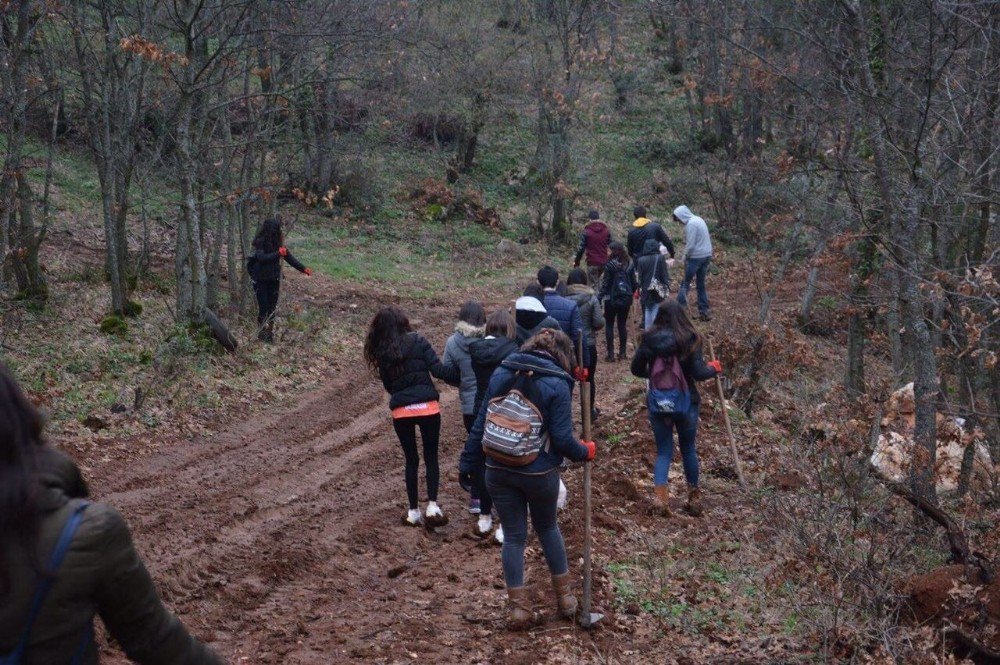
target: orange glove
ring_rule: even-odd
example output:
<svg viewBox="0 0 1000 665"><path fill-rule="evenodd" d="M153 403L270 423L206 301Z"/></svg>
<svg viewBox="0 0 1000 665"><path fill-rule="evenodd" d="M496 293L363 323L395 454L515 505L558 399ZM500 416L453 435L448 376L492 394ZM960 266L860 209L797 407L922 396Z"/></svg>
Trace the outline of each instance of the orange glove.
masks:
<svg viewBox="0 0 1000 665"><path fill-rule="evenodd" d="M313 274L311 268L306 267L303 272L304 272L305 275L310 276Z"/></svg>
<svg viewBox="0 0 1000 665"><path fill-rule="evenodd" d="M722 366L720 360L712 360L705 364L715 370L717 374L722 374Z"/></svg>
<svg viewBox="0 0 1000 665"><path fill-rule="evenodd" d="M584 367L576 367L574 370L574 378L578 381L582 382L586 382L589 377L589 369Z"/></svg>
<svg viewBox="0 0 1000 665"><path fill-rule="evenodd" d="M282 246L283 247L279 247L278 252L280 257L285 257L288 255L288 251L286 247Z"/></svg>
<svg viewBox="0 0 1000 665"><path fill-rule="evenodd" d="M588 453L585 461L591 461L595 458L596 454L596 443L593 441L581 441L581 445L582 445L587 449Z"/></svg>

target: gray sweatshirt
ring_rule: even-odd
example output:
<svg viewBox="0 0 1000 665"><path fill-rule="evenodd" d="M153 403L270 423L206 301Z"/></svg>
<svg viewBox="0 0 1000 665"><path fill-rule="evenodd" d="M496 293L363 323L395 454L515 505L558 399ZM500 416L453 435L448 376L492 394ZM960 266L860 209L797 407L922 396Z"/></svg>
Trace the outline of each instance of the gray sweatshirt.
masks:
<svg viewBox="0 0 1000 665"><path fill-rule="evenodd" d="M474 411L476 390L477 386L469 352L469 345L473 340L483 337L484 327L477 327L459 320L456 325L455 332L447 341L442 361L444 365L458 367L461 374L461 380L459 389L462 415L472 415Z"/></svg>
<svg viewBox="0 0 1000 665"><path fill-rule="evenodd" d="M685 226L685 244L684 259L698 259L711 257L713 253L712 245L707 224L702 218L695 215L684 205L680 205L672 212Z"/></svg>

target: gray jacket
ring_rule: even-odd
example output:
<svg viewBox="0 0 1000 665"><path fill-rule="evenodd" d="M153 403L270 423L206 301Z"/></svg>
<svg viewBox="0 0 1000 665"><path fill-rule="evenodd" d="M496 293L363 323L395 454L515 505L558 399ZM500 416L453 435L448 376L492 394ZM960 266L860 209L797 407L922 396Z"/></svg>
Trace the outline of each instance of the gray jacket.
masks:
<svg viewBox="0 0 1000 665"><path fill-rule="evenodd" d="M484 328L474 326L460 320L456 325L454 334L447 340L442 361L445 366L456 367L460 370L461 376L459 391L460 396L461 408L463 415L472 415L474 411L477 384L469 351L469 345L473 340L484 337Z"/></svg>
<svg viewBox="0 0 1000 665"><path fill-rule="evenodd" d="M596 346L595 332L605 327L605 319L598 299L593 289L588 286L580 284L575 284L567 287L566 297L576 302L582 319L585 344L589 347Z"/></svg>
<svg viewBox="0 0 1000 665"><path fill-rule="evenodd" d="M685 242L684 259L698 259L711 257L713 252L709 231L705 221L691 212L687 206L681 205L676 208L673 213L685 226Z"/></svg>

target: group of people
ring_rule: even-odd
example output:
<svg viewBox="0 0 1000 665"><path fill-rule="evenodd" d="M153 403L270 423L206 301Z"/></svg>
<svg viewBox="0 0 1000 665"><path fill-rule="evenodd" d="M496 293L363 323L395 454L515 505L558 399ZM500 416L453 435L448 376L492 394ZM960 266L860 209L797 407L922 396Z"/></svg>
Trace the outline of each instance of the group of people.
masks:
<svg viewBox="0 0 1000 665"><path fill-rule="evenodd" d="M595 442L578 440L573 427L572 394L577 381L595 396L598 331L606 329L606 363L627 359L627 322L634 299L642 306L644 331L631 361L631 373L648 380L647 405L657 451L652 499L663 516L671 516L668 479L676 428L688 489L685 509L693 516L702 515L696 438L700 400L695 382L713 378L722 371L719 361L705 362L701 351L702 339L686 311L686 293L692 278L697 283L700 318L711 319L705 281L712 250L707 225L684 205L674 210L674 218L686 226L685 277L676 299L670 298L667 256L673 260L676 251L667 233L638 207L625 244L616 241L596 210L590 213L571 272L563 283L556 268L544 265L511 308L503 305L488 315L481 302L469 301L461 307L455 328L440 358L430 343L412 327L405 313L395 305L381 308L370 323L364 347L365 360L390 395L389 408L404 455L408 511L402 518L404 525L438 527L449 521L438 501L441 410L435 378L458 388L466 440L458 460L459 482L470 495L469 511L479 516L472 530L479 538L493 536L499 542L511 622L514 628L529 626L538 619L529 602L524 577L524 551L528 533L528 514L543 549L560 613L568 618L577 612L564 544L557 519L564 461L592 461L596 454ZM424 457L427 503L420 511L418 484L419 456L416 433L419 428ZM493 511L501 522L493 533ZM614 346L615 328L619 339L618 354ZM585 254L588 270L579 268Z"/></svg>

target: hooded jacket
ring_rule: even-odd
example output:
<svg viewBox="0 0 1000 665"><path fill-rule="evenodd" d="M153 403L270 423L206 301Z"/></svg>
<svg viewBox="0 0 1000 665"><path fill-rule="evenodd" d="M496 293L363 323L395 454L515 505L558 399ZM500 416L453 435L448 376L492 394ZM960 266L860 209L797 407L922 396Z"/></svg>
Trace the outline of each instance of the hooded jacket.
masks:
<svg viewBox="0 0 1000 665"><path fill-rule="evenodd" d="M472 366L476 381L476 390L473 413L478 414L491 377L494 372L507 357L518 350L518 345L515 340L505 337L489 337L472 341L469 348Z"/></svg>
<svg viewBox="0 0 1000 665"><path fill-rule="evenodd" d="M638 285L632 264L624 265L617 259L612 258L607 264L604 272L602 276L598 297L602 301L610 301L612 294L612 290L619 274L623 272L629 289L627 302L621 303L617 303L619 307L623 306L626 308L631 306L632 297L632 293L638 289Z"/></svg>
<svg viewBox="0 0 1000 665"><path fill-rule="evenodd" d="M150 576L134 548L128 526L117 511L106 504L94 502L83 511L82 519L30 635L24 664L70 663L84 633L97 614L131 661L143 664L164 665L221 665L222 661L190 634L160 601ZM81 505L88 492L78 467L69 457L53 448L46 446L39 451L40 508L42 520L38 536L38 550L46 561L71 513ZM25 627L38 579L22 547L7 543L5 553L11 585L10 593L0 598L0 654L7 654L14 649ZM82 658L82 664L91 665L99 663L96 643L92 639Z"/></svg>
<svg viewBox="0 0 1000 665"><path fill-rule="evenodd" d="M517 300L515 306L516 342L519 346L543 329L547 328L561 330L559 322L547 314L545 306L535 297L522 297Z"/></svg>
<svg viewBox="0 0 1000 665"><path fill-rule="evenodd" d="M643 253L647 240L657 240L657 249L661 243L666 247L671 257L675 255L674 245L662 227L658 224L644 217L635 220L632 227L628 232L626 245L629 256L634 260Z"/></svg>
<svg viewBox="0 0 1000 665"><path fill-rule="evenodd" d="M484 399L487 403L494 398L506 394L512 386L517 371L528 371L533 373L533 402L540 412L543 420L542 436L548 436L548 443L542 450L534 462L524 467L510 467L484 455L482 448L482 442L487 409L482 407L479 411L460 458L459 472L476 472L484 462L487 467L530 475L546 473L562 465L564 456L576 461L586 460L588 451L576 438L573 432L572 403L570 388L574 380L546 354L535 352L526 353L516 352L503 361L490 380Z"/></svg>
<svg viewBox="0 0 1000 665"><path fill-rule="evenodd" d="M669 359L678 354L678 347L673 330L669 328L654 327L641 338L641 343L631 363L631 371L633 375L643 378L649 378L653 363L657 357ZM710 379L716 376L715 370L706 364L700 348L690 353L686 358L679 358L681 367L691 393L692 406L700 404L700 397L697 387L696 382Z"/></svg>
<svg viewBox="0 0 1000 665"><path fill-rule="evenodd" d="M585 284L576 284L568 286L567 297L575 302L579 308L583 326L584 343L589 347L596 347L594 332L603 329L605 325L605 320L603 312L594 290Z"/></svg>
<svg viewBox="0 0 1000 665"><path fill-rule="evenodd" d="M588 223L585 227L581 237L577 253L574 260L574 265L579 265L582 256L586 253L587 265L594 267L603 267L607 262L608 247L612 239L610 231L606 224L600 220L595 220Z"/></svg>
<svg viewBox="0 0 1000 665"><path fill-rule="evenodd" d="M674 216L678 218L685 227L685 242L684 259L698 259L711 257L713 253L712 243L706 221L695 215L684 205L680 205L673 212Z"/></svg>
<svg viewBox="0 0 1000 665"><path fill-rule="evenodd" d="M403 406L438 400L440 396L431 377L433 376L444 381L450 385L458 386L461 378L460 370L454 366L444 366L427 340L417 332L409 332L402 342L402 372L394 378L390 379L386 367L379 367L379 373L384 387L390 395L389 409L393 409Z"/></svg>
<svg viewBox="0 0 1000 665"><path fill-rule="evenodd" d="M289 252L284 257L280 256L279 251L265 252L255 249L248 264L250 277L253 282L281 281L281 262L282 258L294 268L300 272L304 272L307 268Z"/></svg>
<svg viewBox="0 0 1000 665"><path fill-rule="evenodd" d="M653 239L648 239L643 247L642 254L636 261L636 269L640 292L640 301L645 308L661 302L665 299L669 286L669 275L664 258L659 251L659 243Z"/></svg>
<svg viewBox="0 0 1000 665"><path fill-rule="evenodd" d="M454 334L447 340L443 356L443 362L445 366L458 368L461 376L459 390L462 415L470 415L474 413L474 406L476 390L476 381L469 352L470 345L474 340L481 339L484 333L484 327L478 327L460 320L456 325Z"/></svg>

